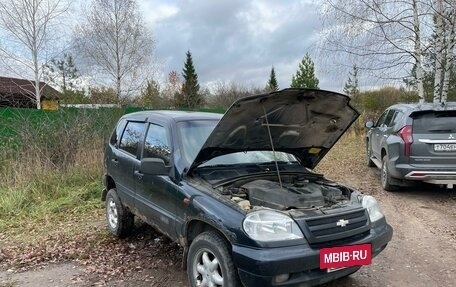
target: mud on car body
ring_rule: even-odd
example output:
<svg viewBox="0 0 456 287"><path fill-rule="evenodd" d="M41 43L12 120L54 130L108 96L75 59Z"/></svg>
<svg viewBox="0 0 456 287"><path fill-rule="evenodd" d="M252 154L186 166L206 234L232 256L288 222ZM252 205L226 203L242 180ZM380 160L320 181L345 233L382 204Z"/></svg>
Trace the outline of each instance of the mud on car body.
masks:
<svg viewBox="0 0 456 287"><path fill-rule="evenodd" d="M349 104L349 97L324 90L287 89L280 91L241 99L234 103L224 115L195 112L163 111L145 111L126 115L121 118L106 149L103 199L106 203L106 211L109 231L118 236L126 235L132 227L135 215L179 243L184 249L183 259L191 286L312 286L346 276L356 271L383 250L392 237L392 231L374 198L327 179L311 171L359 115Z"/></svg>

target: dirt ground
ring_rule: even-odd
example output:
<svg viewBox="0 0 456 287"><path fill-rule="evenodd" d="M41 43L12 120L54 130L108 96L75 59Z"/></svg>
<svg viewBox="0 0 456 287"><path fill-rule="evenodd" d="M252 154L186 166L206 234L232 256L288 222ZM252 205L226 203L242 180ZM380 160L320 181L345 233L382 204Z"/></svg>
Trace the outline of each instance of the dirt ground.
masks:
<svg viewBox="0 0 456 287"><path fill-rule="evenodd" d="M449 190L428 186L403 190L396 192L384 192L379 185L379 170L360 166L356 172L348 172L333 179L343 182L364 192L375 196L381 204L388 221L394 228L393 239L384 251L374 259L372 265L365 266L356 273L346 278L324 285L328 287L347 286L456 286L456 190ZM63 262L59 261L55 263L43 262L24 271L18 269L0 270L0 287L21 286L140 286L187 286L186 272L180 268L181 252L180 248L145 225L140 225L129 238L114 242L102 251L101 260L91 262L78 259ZM109 264L118 266L111 269L104 266ZM129 265L129 269L120 269ZM97 228L104 229L103 224ZM103 268L103 272L96 271Z"/></svg>

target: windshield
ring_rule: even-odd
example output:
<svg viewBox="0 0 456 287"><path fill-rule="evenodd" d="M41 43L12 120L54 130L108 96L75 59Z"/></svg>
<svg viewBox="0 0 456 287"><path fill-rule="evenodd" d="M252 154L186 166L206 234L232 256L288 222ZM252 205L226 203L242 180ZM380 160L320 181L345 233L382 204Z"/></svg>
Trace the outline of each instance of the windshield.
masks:
<svg viewBox="0 0 456 287"><path fill-rule="evenodd" d="M183 157L189 166L193 162L201 148L218 122L216 121L200 120L198 121L187 121L178 123L178 131L182 144ZM274 152L270 151L248 151L244 152L237 152L220 156L209 160L200 166L225 165L251 163L263 163L276 161L289 163L298 161L293 155L283 152L275 152L275 159L274 156Z"/></svg>
<svg viewBox="0 0 456 287"><path fill-rule="evenodd" d="M219 121L201 120L197 121L187 121L178 123L178 131L180 138L180 142L182 143L183 157L188 164L190 164L193 162L201 148L212 131L215 127Z"/></svg>

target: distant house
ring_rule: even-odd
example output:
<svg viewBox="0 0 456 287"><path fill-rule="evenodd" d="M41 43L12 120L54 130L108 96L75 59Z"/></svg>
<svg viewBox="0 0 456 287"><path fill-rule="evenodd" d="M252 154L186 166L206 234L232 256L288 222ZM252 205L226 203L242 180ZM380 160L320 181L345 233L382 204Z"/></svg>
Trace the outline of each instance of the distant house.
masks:
<svg viewBox="0 0 456 287"><path fill-rule="evenodd" d="M36 108L35 95L35 87L30 80L5 77L0 77L0 107L7 107L30 108ZM43 109L58 109L58 104L60 93L50 86L43 82L40 82L41 94L41 105Z"/></svg>

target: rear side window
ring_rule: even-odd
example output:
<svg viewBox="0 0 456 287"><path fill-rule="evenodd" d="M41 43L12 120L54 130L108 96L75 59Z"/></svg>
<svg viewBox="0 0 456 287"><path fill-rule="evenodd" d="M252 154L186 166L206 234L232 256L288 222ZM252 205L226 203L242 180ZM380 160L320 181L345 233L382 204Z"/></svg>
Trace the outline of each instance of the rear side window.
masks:
<svg viewBox="0 0 456 287"><path fill-rule="evenodd" d="M143 138L144 128L145 124L140 122L128 122L122 136L120 143L119 148L135 156L136 156L138 149L139 143L142 139Z"/></svg>
<svg viewBox="0 0 456 287"><path fill-rule="evenodd" d="M444 111L442 112L436 112L420 113L415 115L413 122L413 133L456 133L456 111L447 112L449 111Z"/></svg>
<svg viewBox="0 0 456 287"><path fill-rule="evenodd" d="M123 131L125 126L126 120L122 119L124 120L119 121L119 122L116 127L112 135L111 134L110 142L112 145L116 145L118 144Z"/></svg>

